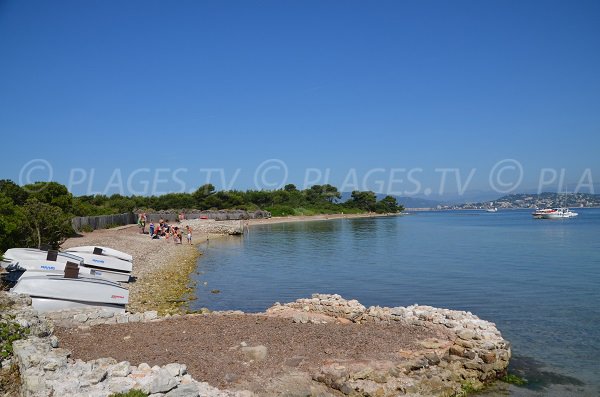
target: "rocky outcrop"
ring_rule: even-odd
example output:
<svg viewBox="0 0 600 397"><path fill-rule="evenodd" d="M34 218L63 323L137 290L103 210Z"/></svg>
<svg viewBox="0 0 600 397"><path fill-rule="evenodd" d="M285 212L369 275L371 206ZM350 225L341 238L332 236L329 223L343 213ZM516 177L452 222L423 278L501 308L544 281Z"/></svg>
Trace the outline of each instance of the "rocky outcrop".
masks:
<svg viewBox="0 0 600 397"><path fill-rule="evenodd" d="M282 313L300 322L323 322L323 314L338 322L369 323L392 323L396 322L443 331L447 338L433 338L419 342L422 348L400 353L396 361L340 361L332 360L324 365L314 374L313 378L347 395L376 396L394 396L399 394L432 395L452 395L460 391L461 385L466 384L475 389L505 375L511 355L511 344L503 339L495 324L481 319L469 312L459 311L416 305L405 307L365 307L355 300L346 300L338 295L313 294L312 298L298 300L284 305L277 304L266 311L271 315L278 315Z"/></svg>
<svg viewBox="0 0 600 397"><path fill-rule="evenodd" d="M290 372L282 374L272 381L275 396L280 390L319 390L319 395L376 396L450 396L460 394L463 384L475 389L498 378L505 373L511 354L510 343L504 340L494 324L480 319L472 313L417 305L406 307L365 307L355 300L346 300L338 295L315 294L310 298L284 304L277 304L258 316L288 317L292 322L322 324L327 323L392 325L397 323L429 329L427 339L418 339L417 346L396 351L384 359L336 359L336 352L327 352L328 359L304 372L297 370L304 357L290 357L285 364ZM142 364L135 366L126 361L118 362L111 358L102 358L90 361L72 360L69 351L60 347L60 342L53 334L54 324L91 331L91 325L165 321L183 316L158 317L156 312L113 314L100 310L88 311L56 312L43 317L32 310L29 298L8 294L0 294L3 300L11 301L6 311L21 325L30 328L30 338L14 342L14 361L21 371L21 395L26 397L71 396L104 396L133 389L139 389L154 396L248 396L253 394L247 391L224 391L195 380L188 374L185 363L173 363L161 367ZM265 345L249 346L243 343L238 347L246 359L253 363L268 360L271 354ZM221 312L220 315L235 314L240 312Z"/></svg>
<svg viewBox="0 0 600 397"><path fill-rule="evenodd" d="M143 363L135 367L126 361L118 362L111 358L102 358L90 361L74 360L70 358L70 351L60 348L58 339L53 335L54 325L53 321L59 321L63 325L87 327L93 324L110 324L119 321L141 322L158 321L155 311L142 314L113 314L102 310L61 312L53 313L47 317L39 314L31 308L31 299L26 296L0 292L0 303L3 309L2 315L9 317L22 326L30 329L29 337L13 342L13 359L3 361L1 366L18 365L21 381L21 397L71 396L76 397L106 397L114 393L123 393L135 388L154 396L177 397L246 397L252 394L244 391L225 391L215 388L204 382L198 382L189 375L184 364L175 363L152 367Z"/></svg>

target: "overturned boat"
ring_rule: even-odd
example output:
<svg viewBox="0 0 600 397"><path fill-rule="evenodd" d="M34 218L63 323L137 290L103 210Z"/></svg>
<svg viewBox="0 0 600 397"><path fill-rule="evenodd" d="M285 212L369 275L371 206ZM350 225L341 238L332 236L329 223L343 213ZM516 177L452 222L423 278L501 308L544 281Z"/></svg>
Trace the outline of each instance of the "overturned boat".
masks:
<svg viewBox="0 0 600 397"><path fill-rule="evenodd" d="M90 247L94 249L89 252L85 251L77 252L72 252L68 250L64 252L54 251L46 251L28 248L13 248L6 251L4 255L2 266L8 270L9 265L19 265L24 261L29 261L33 260L54 262L57 264L70 262L77 263L80 267L94 270L94 272L87 271L86 273L95 276L118 282L131 282L132 262L112 255L110 257L101 253L107 251L109 252L114 251L122 258L131 258L131 255L104 247ZM42 271L59 270L61 269L52 269L52 264L43 264L39 263L40 268L26 270L37 270Z"/></svg>
<svg viewBox="0 0 600 397"><path fill-rule="evenodd" d="M51 274L56 274L63 275L67 267L67 263L47 260L38 260L30 259L28 260L20 260L16 262L8 264L5 268L6 272L2 274L2 280L9 285L13 285L22 277L28 277L37 274L41 272ZM77 264L79 274L86 277L95 277L96 274L95 270L89 268L81 267Z"/></svg>
<svg viewBox="0 0 600 397"><path fill-rule="evenodd" d="M103 309L119 313L125 311L125 306L128 302L129 291L115 282L101 278L79 276L76 263L68 263L64 275L45 272L28 271L27 277L21 277L16 284L10 291L16 293L29 295L32 299L32 307L41 312L46 312L86 308L93 309Z"/></svg>
<svg viewBox="0 0 600 397"><path fill-rule="evenodd" d="M68 253L56 251L47 251L31 248L10 248L3 254L2 267L6 267L9 265L25 260L42 260L63 263L71 262L78 263L82 262L82 258L76 255Z"/></svg>
<svg viewBox="0 0 600 397"><path fill-rule="evenodd" d="M133 257L129 254L111 248L99 246L80 246L78 247L73 247L65 250L65 252L75 253L77 255L80 253L86 253L110 257L130 262L133 262Z"/></svg>

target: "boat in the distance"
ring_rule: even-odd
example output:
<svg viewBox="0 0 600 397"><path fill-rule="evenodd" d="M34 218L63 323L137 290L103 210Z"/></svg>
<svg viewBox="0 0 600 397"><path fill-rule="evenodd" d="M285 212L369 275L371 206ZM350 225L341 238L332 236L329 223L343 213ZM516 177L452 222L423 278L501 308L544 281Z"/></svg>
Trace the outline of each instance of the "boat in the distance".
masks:
<svg viewBox="0 0 600 397"><path fill-rule="evenodd" d="M538 209L532 213L532 216L537 219L563 219L572 218L578 215L578 213L572 211L568 208L562 207L557 207L559 208Z"/></svg>
<svg viewBox="0 0 600 397"><path fill-rule="evenodd" d="M493 208L488 208L487 207L486 212L490 213L494 213L498 211L499 210L495 207L491 207Z"/></svg>
<svg viewBox="0 0 600 397"><path fill-rule="evenodd" d="M77 264L69 263L64 275L32 271L25 277L21 277L16 284L10 291L16 293L29 295L32 299L32 307L41 312L46 312L86 308L93 309L102 309L120 313L125 311L125 306L128 302L129 291L115 282L101 278L80 276L77 271L69 273Z"/></svg>

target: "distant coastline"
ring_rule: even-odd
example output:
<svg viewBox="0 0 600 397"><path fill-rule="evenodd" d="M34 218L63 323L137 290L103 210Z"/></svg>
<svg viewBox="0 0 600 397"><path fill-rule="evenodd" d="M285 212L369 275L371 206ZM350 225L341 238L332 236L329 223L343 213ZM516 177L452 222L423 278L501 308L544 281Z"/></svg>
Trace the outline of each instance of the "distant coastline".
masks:
<svg viewBox="0 0 600 397"><path fill-rule="evenodd" d="M278 217L274 217L262 219L254 219L248 220L248 226L269 224L288 223L295 222L318 221L341 219L375 218L380 217L399 216L403 215L403 212L399 213L384 214L376 213L348 214L339 213L333 214L306 215Z"/></svg>

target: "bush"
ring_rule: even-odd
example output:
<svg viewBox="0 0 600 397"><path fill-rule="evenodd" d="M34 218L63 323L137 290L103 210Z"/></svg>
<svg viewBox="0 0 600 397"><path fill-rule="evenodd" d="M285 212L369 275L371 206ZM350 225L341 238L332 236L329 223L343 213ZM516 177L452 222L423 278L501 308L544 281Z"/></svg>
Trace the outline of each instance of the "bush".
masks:
<svg viewBox="0 0 600 397"><path fill-rule="evenodd" d="M148 395L149 394L143 392L143 391L136 389L132 389L125 393L115 393L108 396L111 397L147 397Z"/></svg>
<svg viewBox="0 0 600 397"><path fill-rule="evenodd" d="M87 224L84 225L83 224L80 230L82 232L84 232L89 233L94 231L94 229L91 225Z"/></svg>
<svg viewBox="0 0 600 397"><path fill-rule="evenodd" d="M275 205L277 206L270 207L266 209L267 211L271 212L271 215L275 217L280 216L284 216L295 215L295 211L293 207L282 205Z"/></svg>
<svg viewBox="0 0 600 397"><path fill-rule="evenodd" d="M3 359L9 358L13 353L13 342L17 340L22 339L29 334L29 328L22 327L19 324L12 321L11 322L12 318L0 320L0 357Z"/></svg>

